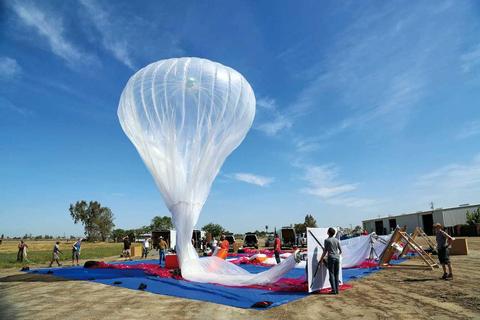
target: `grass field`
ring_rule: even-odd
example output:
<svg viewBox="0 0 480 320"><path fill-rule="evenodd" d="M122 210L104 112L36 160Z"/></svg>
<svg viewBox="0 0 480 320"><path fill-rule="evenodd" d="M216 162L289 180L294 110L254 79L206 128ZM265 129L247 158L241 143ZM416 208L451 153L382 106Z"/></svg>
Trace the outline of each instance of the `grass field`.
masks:
<svg viewBox="0 0 480 320"><path fill-rule="evenodd" d="M44 265L49 263L51 259L53 247L55 243L55 240L34 241L26 241L28 248L28 263L23 263L16 262L18 248L17 246L19 241L4 241L0 246L0 268L5 268L20 267L25 264L30 266L37 265ZM108 243L104 242L94 243L82 242L81 259L91 259L115 256L119 256L122 250L122 243ZM61 256L61 260L67 263L71 262L73 240L69 241L65 240L60 242L60 250L64 253Z"/></svg>

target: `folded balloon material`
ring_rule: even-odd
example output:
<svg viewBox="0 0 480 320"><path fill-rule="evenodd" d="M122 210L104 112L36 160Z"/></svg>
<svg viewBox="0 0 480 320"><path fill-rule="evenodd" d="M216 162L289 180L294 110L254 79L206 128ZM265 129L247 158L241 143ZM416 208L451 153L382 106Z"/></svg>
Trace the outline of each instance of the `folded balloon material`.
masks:
<svg viewBox="0 0 480 320"><path fill-rule="evenodd" d="M240 73L228 67L205 59L193 58L176 58L155 62L141 69L130 78L123 91L119 102L118 115L122 128L136 148L153 177L171 214L176 231L177 254L183 277L192 281L216 283L233 286L272 283L279 279L296 264L293 256L265 272L254 274L214 256L200 260L190 241L193 229L198 220L200 212L208 196L212 183L228 155L240 145L252 125L255 113L255 97L251 86Z"/></svg>

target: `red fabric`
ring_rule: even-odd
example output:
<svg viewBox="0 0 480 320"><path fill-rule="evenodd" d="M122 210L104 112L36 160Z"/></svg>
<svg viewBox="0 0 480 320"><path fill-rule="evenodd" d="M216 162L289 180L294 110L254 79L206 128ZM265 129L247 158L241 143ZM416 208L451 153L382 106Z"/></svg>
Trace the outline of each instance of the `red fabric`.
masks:
<svg viewBox="0 0 480 320"><path fill-rule="evenodd" d="M179 280L184 280L181 276L172 274L169 270L156 264L138 264L134 265L118 264L108 264L104 262L97 262L98 264L92 268L106 269L133 270L143 270L146 274L166 278L173 278ZM283 278L272 284L264 285L256 285L237 287L240 288L250 288L280 292L308 292L308 285L304 276L297 278ZM352 288L352 285L344 284L338 288L342 291ZM323 289L315 293L328 293L331 289Z"/></svg>
<svg viewBox="0 0 480 320"><path fill-rule="evenodd" d="M281 250L281 242L279 238L277 238L279 237L275 238L274 243L274 251L276 252L280 252Z"/></svg>
<svg viewBox="0 0 480 320"><path fill-rule="evenodd" d="M155 264L138 264L134 265L120 264L110 264L103 262L99 262L94 268L104 269L135 270L140 270L144 271L147 275L152 275L164 278L173 278L178 280L182 280L182 276L174 275L166 268L164 268L159 265Z"/></svg>
<svg viewBox="0 0 480 320"><path fill-rule="evenodd" d="M221 249L227 250L227 252L229 248L229 244L228 240L223 240L221 243Z"/></svg>
<svg viewBox="0 0 480 320"><path fill-rule="evenodd" d="M367 259L358 265L351 267L348 269L355 268L367 268L378 267L378 261L374 260L369 260Z"/></svg>

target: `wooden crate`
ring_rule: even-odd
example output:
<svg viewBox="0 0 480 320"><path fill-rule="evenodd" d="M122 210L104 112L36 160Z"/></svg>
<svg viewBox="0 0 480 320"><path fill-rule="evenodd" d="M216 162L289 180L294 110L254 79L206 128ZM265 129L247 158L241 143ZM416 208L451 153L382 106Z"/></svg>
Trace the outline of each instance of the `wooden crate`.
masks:
<svg viewBox="0 0 480 320"><path fill-rule="evenodd" d="M131 248L131 257L141 257L142 255L142 247L140 246L136 246L132 245Z"/></svg>
<svg viewBox="0 0 480 320"><path fill-rule="evenodd" d="M467 239L463 238L461 239L456 239L454 240L450 249L450 254L453 255L468 255L468 244Z"/></svg>

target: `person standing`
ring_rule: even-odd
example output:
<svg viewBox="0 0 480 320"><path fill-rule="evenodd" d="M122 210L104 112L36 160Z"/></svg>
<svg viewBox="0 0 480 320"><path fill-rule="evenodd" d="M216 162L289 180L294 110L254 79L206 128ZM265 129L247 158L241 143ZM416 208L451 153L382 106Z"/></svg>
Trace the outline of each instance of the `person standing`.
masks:
<svg viewBox="0 0 480 320"><path fill-rule="evenodd" d="M281 248L281 242L277 233L275 234L274 243L274 254L277 265L278 264L281 262L280 256Z"/></svg>
<svg viewBox="0 0 480 320"><path fill-rule="evenodd" d="M324 259L325 255L327 255L327 265L329 273L329 280L331 287L331 294L339 294L339 280L340 258L341 253L342 255L342 250L340 245L340 241L335 237L335 229L330 227L327 232L329 237L324 241L324 249L321 257L320 262Z"/></svg>
<svg viewBox="0 0 480 320"><path fill-rule="evenodd" d="M123 257L124 257L126 261L127 259L131 261L131 244L130 240L128 236L125 236L123 239L123 245L124 243L123 252Z"/></svg>
<svg viewBox="0 0 480 320"><path fill-rule="evenodd" d="M59 245L60 243L61 242L57 241L54 246L52 254L52 259L50 263L49 267L52 267L54 261L55 262L59 265L57 266L62 266L62 265L59 261L59 254L63 254L63 252L59 249Z"/></svg>
<svg viewBox="0 0 480 320"><path fill-rule="evenodd" d="M212 252L214 255L217 248L218 242L215 238L216 237L212 237L211 244L211 245Z"/></svg>
<svg viewBox="0 0 480 320"><path fill-rule="evenodd" d="M21 239L18 245L17 262L23 262L24 258L24 253L26 246L25 242L22 240Z"/></svg>
<svg viewBox="0 0 480 320"><path fill-rule="evenodd" d="M162 236L160 236L159 241L159 264L162 265L162 261L165 261L165 255L168 245L166 241L164 240Z"/></svg>
<svg viewBox="0 0 480 320"><path fill-rule="evenodd" d="M142 258L147 258L150 247L150 237L149 239L148 237L144 239L142 249Z"/></svg>
<svg viewBox="0 0 480 320"><path fill-rule="evenodd" d="M228 252L230 244L228 240L227 241L224 235L222 235L220 239L221 240L220 247L222 249L226 250Z"/></svg>
<svg viewBox="0 0 480 320"><path fill-rule="evenodd" d="M75 264L75 259L76 261L77 266L79 266L79 258L80 254L81 246L82 239L80 238L73 244L72 249L72 266L76 265Z"/></svg>
<svg viewBox="0 0 480 320"><path fill-rule="evenodd" d="M453 278L451 262L449 256L449 251L448 247L452 244L455 239L443 230L443 226L437 222L433 227L434 227L436 234L437 252L439 261L442 266L443 270L443 275L441 279L447 280ZM447 272L447 265L448 267L448 275Z"/></svg>

